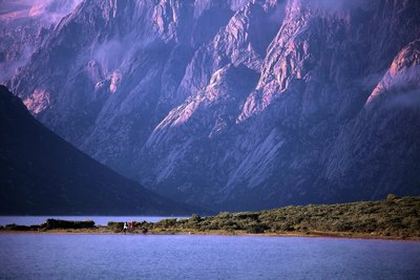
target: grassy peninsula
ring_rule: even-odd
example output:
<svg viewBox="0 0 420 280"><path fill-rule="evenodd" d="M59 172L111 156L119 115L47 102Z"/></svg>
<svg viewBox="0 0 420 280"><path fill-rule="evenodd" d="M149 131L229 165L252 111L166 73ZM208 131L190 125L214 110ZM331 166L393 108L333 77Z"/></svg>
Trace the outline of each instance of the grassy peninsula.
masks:
<svg viewBox="0 0 420 280"><path fill-rule="evenodd" d="M387 199L380 201L369 201L339 204L319 205L292 206L269 210L254 212L246 212L234 213L224 212L214 216L202 217L195 215L187 219L167 219L154 223L143 221L135 221L131 223L128 233L141 234L233 234L290 235L321 236L354 237L369 238L408 239L420 240L420 197L404 197L400 198L394 195L388 195ZM4 232L18 231L87 233L121 233L123 229L123 223L110 221L107 226L95 226L94 221L78 221L70 222L55 220L48 220L45 224L29 226L9 225L0 229Z"/></svg>

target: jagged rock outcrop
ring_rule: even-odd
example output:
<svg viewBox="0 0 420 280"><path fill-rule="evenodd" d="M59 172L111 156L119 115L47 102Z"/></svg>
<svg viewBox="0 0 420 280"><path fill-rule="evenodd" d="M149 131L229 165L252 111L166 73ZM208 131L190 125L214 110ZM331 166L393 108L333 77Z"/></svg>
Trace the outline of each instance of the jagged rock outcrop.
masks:
<svg viewBox="0 0 420 280"><path fill-rule="evenodd" d="M37 47L41 45L43 41L48 35L52 31L52 27L75 8L82 0L4 0L0 2L0 36L2 39L0 42L0 82L3 82L13 77L19 68L27 64L30 60L31 55L35 52Z"/></svg>
<svg viewBox="0 0 420 280"><path fill-rule="evenodd" d="M162 193L182 200L216 208L244 209L273 207L293 203L322 202L382 198L384 193L419 194L418 178L413 175L418 171L418 138L413 133L419 110L399 109L388 114L373 103L395 77L394 58L407 52L407 46L420 37L420 8L415 0L333 1L316 0L158 1L108 1L85 1L58 24L33 55L30 62L9 83L39 120L69 141L98 160ZM403 155L404 169L389 175L397 155ZM380 160L388 149L396 150L392 165ZM405 129L395 130L393 124L397 119L406 124ZM412 76L400 80L404 86L414 83ZM393 102L386 97L384 103ZM371 136L380 133L385 137Z"/></svg>
<svg viewBox="0 0 420 280"><path fill-rule="evenodd" d="M347 198L355 199L362 198L368 195L383 196L390 190L394 190L397 184L400 192L408 193L419 188L420 176L420 147L419 142L420 132L416 128L420 122L420 41L416 40L410 43L400 51L393 61L389 69L372 92L359 115L342 130L332 146L331 155L328 159L326 165L325 177L331 186L334 182L335 188L330 191L343 200ZM354 188L358 188L358 192L354 192Z"/></svg>

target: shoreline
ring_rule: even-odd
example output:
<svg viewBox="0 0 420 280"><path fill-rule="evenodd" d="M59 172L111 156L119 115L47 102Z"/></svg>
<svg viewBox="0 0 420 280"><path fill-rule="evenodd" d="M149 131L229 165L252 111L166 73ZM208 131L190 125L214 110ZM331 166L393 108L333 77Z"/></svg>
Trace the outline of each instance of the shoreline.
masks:
<svg viewBox="0 0 420 280"><path fill-rule="evenodd" d="M323 205L292 206L275 209L252 212L222 212L216 215L202 217L195 214L188 218L165 218L159 221L131 220L135 217L123 217L132 221L108 221L106 225L96 224L94 220L65 220L50 218L43 223L30 225L9 224L5 226L0 226L0 233L46 233L69 234L123 234L124 230L129 234L164 235L215 235L238 236L308 237L396 240L409 240L420 241L420 197L404 197L400 198L390 194L385 200Z"/></svg>
<svg viewBox="0 0 420 280"><path fill-rule="evenodd" d="M247 237L281 237L285 238L290 237L324 238L335 239L350 239L373 240L396 241L409 241L420 242L420 237L408 237L386 236L370 234L337 232L338 233L330 232L312 232L304 233L300 232L280 233L254 233L238 232L236 233L220 231L196 232L179 231L179 232L164 231L143 233L139 232L128 232L124 234L123 232L114 232L110 230L102 230L99 228L94 230L63 229L59 229L40 231L26 230L28 231L16 230L0 230L0 235L7 234L26 235L24 234L47 235L112 235L145 236L172 236L176 235L183 236L214 236Z"/></svg>

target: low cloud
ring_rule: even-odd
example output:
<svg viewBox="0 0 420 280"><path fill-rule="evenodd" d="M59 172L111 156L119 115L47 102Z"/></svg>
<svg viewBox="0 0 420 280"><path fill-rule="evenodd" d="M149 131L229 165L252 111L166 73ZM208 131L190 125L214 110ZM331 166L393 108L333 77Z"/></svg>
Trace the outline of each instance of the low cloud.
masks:
<svg viewBox="0 0 420 280"><path fill-rule="evenodd" d="M20 67L22 67L28 63L36 47L33 42L37 42L37 37L41 28L47 28L58 23L61 19L72 11L80 4L82 0L0 0L0 37L7 38L4 43L0 42L0 82L4 82L12 78L16 73Z"/></svg>
<svg viewBox="0 0 420 280"><path fill-rule="evenodd" d="M122 62L125 51L124 47L121 41L116 39L114 39L97 46L93 54L93 58L102 66L105 72L109 72L118 67Z"/></svg>
<svg viewBox="0 0 420 280"><path fill-rule="evenodd" d="M130 34L123 38L115 38L97 45L93 49L91 56L101 67L106 74L112 72L117 69L121 68L124 63L140 53L140 51L146 48L153 46L155 40L152 35L149 39L142 39L140 40L135 38Z"/></svg>
<svg viewBox="0 0 420 280"><path fill-rule="evenodd" d="M420 107L420 88L415 90L414 90L400 94L390 97L389 101L387 103L387 107L393 109L397 108L414 109L419 109Z"/></svg>
<svg viewBox="0 0 420 280"><path fill-rule="evenodd" d="M41 17L43 21L48 22L51 24L55 24L68 14L73 11L82 0L34 0L29 11L29 16L34 17Z"/></svg>
<svg viewBox="0 0 420 280"><path fill-rule="evenodd" d="M339 12L353 9L358 8L365 8L369 7L370 3L369 2L371 1L361 0L311 0L307 3L312 7L327 11L328 12Z"/></svg>
<svg viewBox="0 0 420 280"><path fill-rule="evenodd" d="M9 21L28 18L28 19L35 18L44 22L48 24L52 24L57 22L76 8L76 6L82 2L82 0L0 0L0 20Z"/></svg>
<svg viewBox="0 0 420 280"><path fill-rule="evenodd" d="M389 78L390 74L385 77L385 81L383 81L385 93L382 93L390 96L387 102L387 107L392 108L420 108L420 65L415 65L417 66L412 66L405 69L401 70L396 74Z"/></svg>

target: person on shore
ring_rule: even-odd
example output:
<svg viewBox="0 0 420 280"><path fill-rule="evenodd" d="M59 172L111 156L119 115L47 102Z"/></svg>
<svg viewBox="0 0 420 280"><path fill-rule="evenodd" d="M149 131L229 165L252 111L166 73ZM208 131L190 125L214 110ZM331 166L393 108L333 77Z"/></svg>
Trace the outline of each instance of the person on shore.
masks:
<svg viewBox="0 0 420 280"><path fill-rule="evenodd" d="M124 222L123 229L124 234L126 234L128 227L127 222Z"/></svg>
<svg viewBox="0 0 420 280"><path fill-rule="evenodd" d="M130 221L128 224L128 230L129 232L133 231L135 226L135 222L134 221Z"/></svg>

